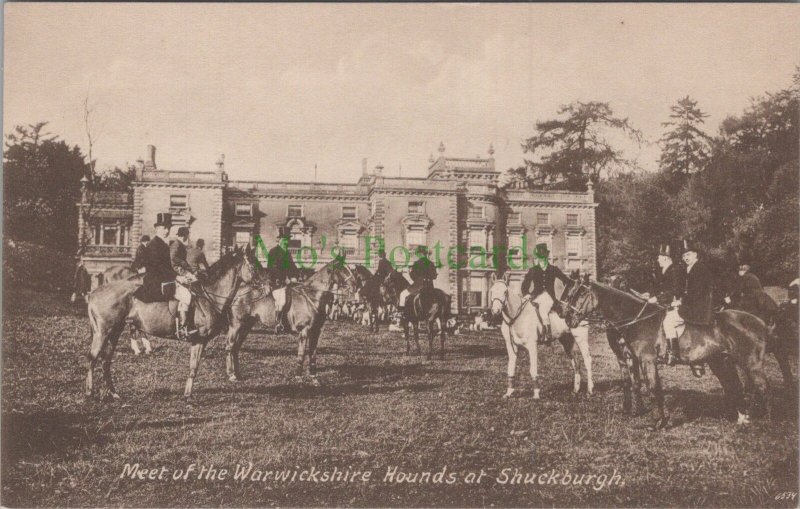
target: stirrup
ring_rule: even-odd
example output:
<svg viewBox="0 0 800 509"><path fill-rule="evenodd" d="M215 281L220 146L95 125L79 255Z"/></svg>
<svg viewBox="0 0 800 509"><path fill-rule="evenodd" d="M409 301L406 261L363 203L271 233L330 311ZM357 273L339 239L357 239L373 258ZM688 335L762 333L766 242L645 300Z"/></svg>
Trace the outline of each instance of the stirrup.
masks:
<svg viewBox="0 0 800 509"><path fill-rule="evenodd" d="M704 364L697 365L693 364L690 367L692 371L693 376L697 378L701 378L705 373L705 368Z"/></svg>

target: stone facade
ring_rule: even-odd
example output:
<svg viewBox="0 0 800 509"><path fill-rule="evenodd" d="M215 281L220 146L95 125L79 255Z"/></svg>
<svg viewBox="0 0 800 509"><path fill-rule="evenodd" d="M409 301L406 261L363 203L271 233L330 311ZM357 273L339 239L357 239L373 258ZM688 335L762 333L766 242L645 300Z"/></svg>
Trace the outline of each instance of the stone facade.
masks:
<svg viewBox="0 0 800 509"><path fill-rule="evenodd" d="M112 265L129 262L142 234L153 235L153 225L157 212L172 212L176 227L187 223L191 228L193 240L205 238L207 256L210 263L237 244L253 243L263 261L266 255L254 237L259 236L267 250L274 244L279 226L291 230L290 250L302 267L329 262L336 252L345 253L349 261L375 267L378 247L383 244L390 259L403 269L413 263L415 246L426 244L434 261L440 264L436 286L452 294L453 311L465 312L486 307L491 274L497 269L510 271L512 285L521 282L534 245L543 241L551 247L551 262L565 270L580 269L596 275L595 204L591 188L587 193L497 187L499 172L495 169L492 149L487 159L448 158L441 145L438 158L431 157L427 178L386 177L381 166L369 171L364 161L361 178L354 184L280 182L228 180L222 158L214 171L167 171L156 168L154 147L149 147L148 162L140 161L132 194L125 198L104 196L83 192L81 230L91 234L83 256L90 273L97 274ZM128 226L117 238L102 227L106 220ZM505 248L522 248L524 236L528 259L524 261L521 249L508 255ZM85 212L89 208L106 212L90 217Z"/></svg>

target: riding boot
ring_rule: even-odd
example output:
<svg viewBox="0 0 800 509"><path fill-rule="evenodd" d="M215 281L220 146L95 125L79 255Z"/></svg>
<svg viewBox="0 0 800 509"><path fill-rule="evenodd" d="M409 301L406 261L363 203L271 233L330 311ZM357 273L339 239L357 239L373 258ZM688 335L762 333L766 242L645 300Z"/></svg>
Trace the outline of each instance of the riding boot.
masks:
<svg viewBox="0 0 800 509"><path fill-rule="evenodd" d="M669 346L668 351L668 365L673 366L677 365L680 361L678 351L678 338L673 338L668 341Z"/></svg>
<svg viewBox="0 0 800 509"><path fill-rule="evenodd" d="M183 311L179 311L179 316L176 320L177 324L176 336L179 340L184 341L189 340L189 334L187 324L187 312Z"/></svg>

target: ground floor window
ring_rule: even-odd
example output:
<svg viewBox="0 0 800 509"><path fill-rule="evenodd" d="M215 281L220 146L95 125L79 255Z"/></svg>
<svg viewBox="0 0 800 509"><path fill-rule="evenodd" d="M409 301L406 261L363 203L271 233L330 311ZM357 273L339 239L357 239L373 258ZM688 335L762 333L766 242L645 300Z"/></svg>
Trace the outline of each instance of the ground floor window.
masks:
<svg viewBox="0 0 800 509"><path fill-rule="evenodd" d="M94 226L93 245L114 246L127 246L129 242L129 226L115 223L99 223Z"/></svg>

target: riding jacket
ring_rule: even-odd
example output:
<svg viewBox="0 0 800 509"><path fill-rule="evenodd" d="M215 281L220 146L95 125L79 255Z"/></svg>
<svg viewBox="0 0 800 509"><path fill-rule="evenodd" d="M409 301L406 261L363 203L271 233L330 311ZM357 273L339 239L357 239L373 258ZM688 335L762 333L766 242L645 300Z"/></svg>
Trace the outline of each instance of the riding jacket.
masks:
<svg viewBox="0 0 800 509"><path fill-rule="evenodd" d="M172 267L170 252L170 248L161 237L155 236L148 244L143 254L143 265L146 270L144 277L143 286L137 291L135 295L146 302L164 301L169 299L162 294L161 285L164 282L175 281L176 274Z"/></svg>
<svg viewBox="0 0 800 509"><path fill-rule="evenodd" d="M144 259L145 253L147 249L147 245L140 243L138 247L133 261L131 265L131 271L138 272L140 268L144 267Z"/></svg>
<svg viewBox="0 0 800 509"><path fill-rule="evenodd" d="M287 278L295 278L299 276L299 271L289 251L282 249L280 245L276 245L269 251L268 256L267 265L270 276L271 282L280 286L284 286Z"/></svg>
<svg viewBox="0 0 800 509"><path fill-rule="evenodd" d="M537 265L527 271L522 283L521 287L523 294L529 294L534 298L546 291L550 295L554 302L558 300L555 295L555 279L558 278L568 287L572 285L573 281L566 276L559 268L552 264L548 264L547 268L543 270Z"/></svg>
<svg viewBox="0 0 800 509"><path fill-rule="evenodd" d="M184 276L193 274L194 271L187 261L187 250L185 245L180 240L174 240L170 242L170 262L173 270L179 275Z"/></svg>
<svg viewBox="0 0 800 509"><path fill-rule="evenodd" d="M385 258L379 258L378 264L375 275L377 277L385 278L389 273L391 273L393 269L391 263Z"/></svg>
<svg viewBox="0 0 800 509"><path fill-rule="evenodd" d="M673 263L665 270L659 270L655 272L653 285L651 289L651 295L656 296L658 303L664 306L670 306L675 299L680 299L685 291L686 283L685 284L686 273L684 268L674 263Z"/></svg>
<svg viewBox="0 0 800 509"><path fill-rule="evenodd" d="M705 324L711 324L713 317L713 277L711 272L707 266L703 261L697 261L693 266L687 267L687 271L685 289L682 299L682 304L679 309L679 314L684 320L696 323Z"/></svg>

